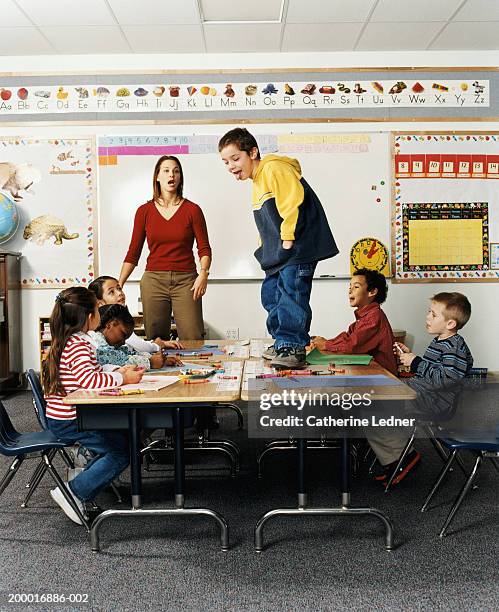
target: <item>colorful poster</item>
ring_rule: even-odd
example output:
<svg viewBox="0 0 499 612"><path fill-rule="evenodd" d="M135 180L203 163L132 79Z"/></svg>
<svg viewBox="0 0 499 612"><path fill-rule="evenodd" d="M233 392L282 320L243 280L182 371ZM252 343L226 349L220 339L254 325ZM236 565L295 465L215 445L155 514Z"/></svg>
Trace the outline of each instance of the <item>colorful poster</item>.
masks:
<svg viewBox="0 0 499 612"><path fill-rule="evenodd" d="M87 285L95 276L94 257L97 243L96 234L95 191L96 187L94 141L88 138L58 139L4 138L0 140L1 161L0 168L0 244L5 249L22 252L21 275L23 288L59 288L75 285Z"/></svg>
<svg viewBox="0 0 499 612"><path fill-rule="evenodd" d="M357 80L328 82L316 81L224 83L211 81L182 84L171 82L148 84L133 82L116 85L103 83L79 84L58 84L13 86L0 84L0 115L62 114L147 113L210 112L278 110L297 112L306 109L419 108L485 108L490 106L489 92L490 88L489 81L476 79L436 81L391 77L376 81Z"/></svg>
<svg viewBox="0 0 499 612"><path fill-rule="evenodd" d="M499 193L494 182L499 164L499 133L411 133L401 133L394 136L394 207L393 212L394 278L401 282L424 280L492 280L499 279L499 266L495 265L490 243L499 243Z"/></svg>

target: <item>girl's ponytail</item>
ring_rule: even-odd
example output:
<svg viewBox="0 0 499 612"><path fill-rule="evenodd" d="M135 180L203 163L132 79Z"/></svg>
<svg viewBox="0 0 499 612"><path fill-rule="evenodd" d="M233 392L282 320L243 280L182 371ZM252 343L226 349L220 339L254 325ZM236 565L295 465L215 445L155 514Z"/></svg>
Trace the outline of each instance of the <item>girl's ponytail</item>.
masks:
<svg viewBox="0 0 499 612"><path fill-rule="evenodd" d="M45 393L49 395L66 395L60 380L60 361L62 353L68 340L71 335L84 329L89 315L94 312L97 301L95 294L83 287L72 287L62 291L57 295L54 307L49 321L52 341L47 358L43 363L43 378Z"/></svg>

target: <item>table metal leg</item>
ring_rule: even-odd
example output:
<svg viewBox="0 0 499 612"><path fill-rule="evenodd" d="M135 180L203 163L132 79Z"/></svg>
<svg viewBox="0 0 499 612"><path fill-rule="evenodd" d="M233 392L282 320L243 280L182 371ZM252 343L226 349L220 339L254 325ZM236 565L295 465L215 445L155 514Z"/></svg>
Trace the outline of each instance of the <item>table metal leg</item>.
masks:
<svg viewBox="0 0 499 612"><path fill-rule="evenodd" d="M131 489L132 503L132 509L139 509L141 506L141 458L139 442L139 435L138 416L137 409L133 407L128 411L130 436L129 442L130 446Z"/></svg>
<svg viewBox="0 0 499 612"><path fill-rule="evenodd" d="M350 454L349 442L348 438L343 438L341 459L341 507L319 508L307 507L307 499L305 483L306 440L298 440L297 447L298 453L297 460L298 508L278 508L265 513L258 521L255 528L255 549L258 554L264 550L263 530L267 521L279 516L316 516L347 515L351 516L368 515L378 518L383 524L385 528L385 549L390 550L394 549L393 536L393 527L388 517L375 508L365 507L350 507Z"/></svg>
<svg viewBox="0 0 499 612"><path fill-rule="evenodd" d="M175 504L176 508L184 508L185 490L185 469L184 446L184 420L183 411L180 407L176 407L174 414L175 445L174 456L174 471L175 493Z"/></svg>
<svg viewBox="0 0 499 612"><path fill-rule="evenodd" d="M222 551L227 551L229 547L229 536L228 525L222 515L208 508L185 508L184 504L185 496L184 430L184 406L174 406L173 411L175 434L175 462L174 466L175 508L141 509L141 485L140 462L141 455L138 443L138 422L137 409L130 407L129 412L131 468L132 509L107 510L101 514L93 521L90 532L91 547L94 552L100 551L99 532L101 527L107 520L117 517L131 517L135 518L145 516L176 516L203 515L213 518L218 524L220 528L220 539Z"/></svg>

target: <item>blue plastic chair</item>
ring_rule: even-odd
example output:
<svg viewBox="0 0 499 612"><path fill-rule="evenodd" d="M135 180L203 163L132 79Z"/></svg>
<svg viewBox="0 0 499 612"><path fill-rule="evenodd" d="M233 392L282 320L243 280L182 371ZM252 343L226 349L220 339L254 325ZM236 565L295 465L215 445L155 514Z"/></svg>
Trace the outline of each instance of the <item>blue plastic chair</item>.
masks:
<svg viewBox="0 0 499 612"><path fill-rule="evenodd" d="M51 431L44 431L21 433L16 430L4 406L0 400L0 454L14 458L4 477L0 481L0 496L13 479L26 457L33 453L40 453L46 469L68 502L77 514L85 527L89 532L89 523L75 503L72 497L68 492L62 479L52 464L52 459L56 451L64 448L64 443L59 441Z"/></svg>
<svg viewBox="0 0 499 612"><path fill-rule="evenodd" d="M473 483L484 458L490 458L495 468L499 473L499 468L495 460L499 457L499 437L491 437L490 431L480 436L476 430L473 434L473 439L461 440L450 438L441 438L440 441L450 452L449 456L445 464L437 478L421 509L422 512L426 511L429 503L435 493L439 488L451 466L460 451L465 450L473 452L476 456L473 468L468 476L464 485L457 497L443 525L439 535L442 539L446 534L447 530Z"/></svg>
<svg viewBox="0 0 499 612"><path fill-rule="evenodd" d="M32 391L32 401L38 421L43 430L49 431L46 415L46 404L41 383L39 377L33 369L29 369L26 374L29 383ZM26 486L29 490L21 506L26 507L29 500L35 490L42 479L47 467L43 459L39 464ZM67 452L64 447L61 449L54 450L51 459L52 459L58 452L68 468L73 469L75 466L73 461ZM120 504L122 501L122 497L113 482L110 486Z"/></svg>
<svg viewBox="0 0 499 612"><path fill-rule="evenodd" d="M46 415L46 403L44 397L43 390L39 378L33 369L29 369L26 373L27 378L32 391L32 401L36 416L42 430L48 431L48 425ZM26 485L29 490L21 506L26 507L32 495L41 481L47 469L47 467L43 459L42 459ZM59 449L54 449L51 455L51 461L54 457L58 453L69 469L74 469L74 463L64 447Z"/></svg>

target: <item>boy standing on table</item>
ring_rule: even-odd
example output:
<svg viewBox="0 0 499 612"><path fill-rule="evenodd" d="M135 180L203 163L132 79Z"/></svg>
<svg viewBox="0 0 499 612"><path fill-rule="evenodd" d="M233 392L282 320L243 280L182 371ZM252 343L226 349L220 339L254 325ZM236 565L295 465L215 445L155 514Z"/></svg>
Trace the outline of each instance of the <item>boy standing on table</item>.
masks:
<svg viewBox="0 0 499 612"><path fill-rule="evenodd" d="M305 366L305 348L310 341L309 332L312 316L310 302L313 274L318 261L332 257L338 253L325 213L317 196L302 176L299 161L284 156L268 155L261 159L257 142L253 135L243 128L235 128L224 135L219 142L219 152L229 172L238 180L252 179L253 183L252 200L254 216L262 244L254 253L266 275L261 288L262 305L268 311L267 328L275 343L263 356L272 360L272 366L280 368L301 368Z"/></svg>

